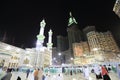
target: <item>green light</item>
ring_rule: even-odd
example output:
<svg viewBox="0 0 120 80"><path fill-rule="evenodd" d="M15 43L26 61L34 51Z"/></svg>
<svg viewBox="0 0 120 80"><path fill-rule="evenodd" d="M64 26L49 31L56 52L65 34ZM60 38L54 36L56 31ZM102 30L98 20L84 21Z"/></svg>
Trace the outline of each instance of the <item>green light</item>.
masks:
<svg viewBox="0 0 120 80"><path fill-rule="evenodd" d="M77 25L77 23L74 17L73 17L71 12L70 11L70 16L69 20L68 25L69 26L74 23L76 23Z"/></svg>
<svg viewBox="0 0 120 80"><path fill-rule="evenodd" d="M44 40L45 36L41 35L37 35L37 38L39 41Z"/></svg>
<svg viewBox="0 0 120 80"><path fill-rule="evenodd" d="M52 47L53 43L47 43L48 48L49 47Z"/></svg>

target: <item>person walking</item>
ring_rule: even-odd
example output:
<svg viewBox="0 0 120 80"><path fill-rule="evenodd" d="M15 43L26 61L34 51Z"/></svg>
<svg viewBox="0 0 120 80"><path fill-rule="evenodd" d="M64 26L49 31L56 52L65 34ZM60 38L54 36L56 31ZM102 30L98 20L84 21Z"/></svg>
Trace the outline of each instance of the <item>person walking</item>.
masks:
<svg viewBox="0 0 120 80"><path fill-rule="evenodd" d="M46 80L44 79L46 78L44 74L42 76L42 80Z"/></svg>
<svg viewBox="0 0 120 80"><path fill-rule="evenodd" d="M111 80L109 76L107 71L103 65L102 68L102 73L101 73L103 77L103 80Z"/></svg>
<svg viewBox="0 0 120 80"><path fill-rule="evenodd" d="M36 71L35 69L33 76L34 74L34 80L38 80L38 72L39 72L37 68Z"/></svg>
<svg viewBox="0 0 120 80"><path fill-rule="evenodd" d="M12 69L8 69L7 72L7 74L0 79L3 80L10 80L12 76L12 72L11 74Z"/></svg>
<svg viewBox="0 0 120 80"><path fill-rule="evenodd" d="M42 80L43 74L43 69L41 68L42 69L38 69L38 80Z"/></svg>
<svg viewBox="0 0 120 80"><path fill-rule="evenodd" d="M48 73L47 75L46 73L45 80L50 80L49 77Z"/></svg>
<svg viewBox="0 0 120 80"><path fill-rule="evenodd" d="M7 68L5 67L3 67L1 72L0 73L0 80L4 77L7 73L6 74Z"/></svg>
<svg viewBox="0 0 120 80"><path fill-rule="evenodd" d="M73 73L71 69L70 73L71 77Z"/></svg>
<svg viewBox="0 0 120 80"><path fill-rule="evenodd" d="M120 80L120 64L118 64L117 68L117 72L119 80Z"/></svg>
<svg viewBox="0 0 120 80"><path fill-rule="evenodd" d="M57 80L63 80L62 76L59 74L58 73Z"/></svg>
<svg viewBox="0 0 120 80"><path fill-rule="evenodd" d="M96 78L97 80L102 79L101 73L101 69L99 65L95 65L94 70L94 74L95 72Z"/></svg>
<svg viewBox="0 0 120 80"><path fill-rule="evenodd" d="M34 72L37 70L35 69L31 72L31 76L29 76L29 78L30 80L34 80Z"/></svg>
<svg viewBox="0 0 120 80"><path fill-rule="evenodd" d="M20 75L19 77L18 75L17 80L21 80Z"/></svg>
<svg viewBox="0 0 120 80"><path fill-rule="evenodd" d="M90 72L88 67L86 66L85 65L83 71L85 79L88 80L89 80L89 76Z"/></svg>
<svg viewBox="0 0 120 80"><path fill-rule="evenodd" d="M30 69L29 69L25 72L27 73L26 78L28 78L30 71Z"/></svg>

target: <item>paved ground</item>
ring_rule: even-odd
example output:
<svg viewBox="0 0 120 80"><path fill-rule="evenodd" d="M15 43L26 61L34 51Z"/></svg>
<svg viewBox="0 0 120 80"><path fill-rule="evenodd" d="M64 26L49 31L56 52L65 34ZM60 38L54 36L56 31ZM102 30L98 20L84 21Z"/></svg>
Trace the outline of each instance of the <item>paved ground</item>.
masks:
<svg viewBox="0 0 120 80"><path fill-rule="evenodd" d="M32 78L32 74L30 74L28 79L26 79L26 73L20 72L13 72L12 75L13 73L11 80L17 80L17 77L20 76L21 78L21 80L34 80ZM64 79L62 80L85 80L83 74L80 73L72 76L68 75L63 75L63 77ZM111 78L111 80L119 80L117 74L113 73L115 72L110 72L109 74ZM49 80L56 80L56 78L58 74L53 74L51 75ZM92 73L91 72L89 80L96 80L95 75ZM102 79L101 78L101 80L102 80Z"/></svg>

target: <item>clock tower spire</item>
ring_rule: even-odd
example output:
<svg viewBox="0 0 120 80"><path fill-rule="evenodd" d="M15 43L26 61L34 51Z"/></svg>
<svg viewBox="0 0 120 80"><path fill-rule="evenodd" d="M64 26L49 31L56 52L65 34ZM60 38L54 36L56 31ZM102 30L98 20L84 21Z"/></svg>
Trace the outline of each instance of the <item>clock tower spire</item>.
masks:
<svg viewBox="0 0 120 80"><path fill-rule="evenodd" d="M77 24L76 19L73 17L71 11L69 14L70 16L68 24L68 26L72 25L73 23Z"/></svg>

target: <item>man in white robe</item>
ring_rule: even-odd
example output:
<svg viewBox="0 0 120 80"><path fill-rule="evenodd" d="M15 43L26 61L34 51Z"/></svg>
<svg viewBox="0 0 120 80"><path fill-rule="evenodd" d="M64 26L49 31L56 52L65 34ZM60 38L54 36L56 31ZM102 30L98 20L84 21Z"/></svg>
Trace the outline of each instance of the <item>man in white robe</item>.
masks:
<svg viewBox="0 0 120 80"><path fill-rule="evenodd" d="M100 72L101 74L101 69L99 65L95 65L94 70L94 74L95 72L96 78L97 80L101 78Z"/></svg>
<svg viewBox="0 0 120 80"><path fill-rule="evenodd" d="M85 79L88 80L89 80L89 76L90 72L88 67L86 66L85 65L83 71Z"/></svg>

